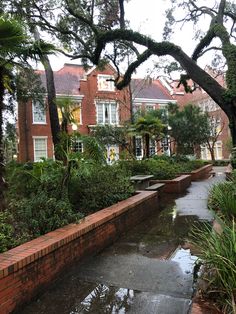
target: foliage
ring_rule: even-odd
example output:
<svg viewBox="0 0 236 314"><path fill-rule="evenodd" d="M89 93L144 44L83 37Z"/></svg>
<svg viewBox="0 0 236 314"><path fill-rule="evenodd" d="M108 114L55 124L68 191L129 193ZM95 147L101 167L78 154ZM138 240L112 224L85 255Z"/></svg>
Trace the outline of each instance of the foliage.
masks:
<svg viewBox="0 0 236 314"><path fill-rule="evenodd" d="M190 172L204 165L204 162L198 160L182 162L177 161L173 158L166 156L154 156L156 157L145 160L140 161L136 160L127 160L129 161L123 160L118 162L118 165L128 173L132 175L145 174L149 174L154 175L154 179L161 180L171 179L175 178L179 174L185 172Z"/></svg>
<svg viewBox="0 0 236 314"><path fill-rule="evenodd" d="M1 253L7 250L13 246L14 246L16 242L14 238L14 229L12 225L12 218L8 211L4 211L6 212L0 212L0 253Z"/></svg>
<svg viewBox="0 0 236 314"><path fill-rule="evenodd" d="M170 114L169 119L169 124L171 128L171 135L175 140L177 144L177 152L183 154L194 154L194 148L196 145L200 145L206 142L209 136L209 131L208 116L201 112L200 108L196 106L189 104L182 109L184 110L178 110L174 113Z"/></svg>
<svg viewBox="0 0 236 314"><path fill-rule="evenodd" d="M208 202L208 206L212 209L221 212L226 216L229 216L234 215L236 218L236 190L235 179L234 181L219 183L213 186L213 187L210 192Z"/></svg>
<svg viewBox="0 0 236 314"><path fill-rule="evenodd" d="M115 165L107 166L90 165L90 171L75 172L71 178L69 186L69 197L72 204L77 208L84 213L90 213L109 206L117 202L127 198L132 195L134 191L127 173Z"/></svg>
<svg viewBox="0 0 236 314"><path fill-rule="evenodd" d="M127 134L127 127L120 127L109 125L97 125L93 132L94 137L101 143L104 145L120 145L121 147L126 148L127 142L126 144Z"/></svg>
<svg viewBox="0 0 236 314"><path fill-rule="evenodd" d="M191 241L200 253L199 256L203 262L204 265L202 277L207 284L206 290L201 292L206 293L208 297L213 298L216 303L220 304L223 313L235 313L236 289L236 230L235 221L230 219L224 221L219 218L217 219L221 226L223 232L219 232L212 230L212 227L207 224L203 227L199 228L195 226L191 235L192 240Z"/></svg>
<svg viewBox="0 0 236 314"><path fill-rule="evenodd" d="M59 199L56 197L50 196L42 190L31 196L27 198L23 198L19 200L12 200L9 204L8 209L14 217L14 223L17 235L19 242L24 242L61 227L72 222L77 222L82 216L79 212L74 211L66 195L63 198Z"/></svg>

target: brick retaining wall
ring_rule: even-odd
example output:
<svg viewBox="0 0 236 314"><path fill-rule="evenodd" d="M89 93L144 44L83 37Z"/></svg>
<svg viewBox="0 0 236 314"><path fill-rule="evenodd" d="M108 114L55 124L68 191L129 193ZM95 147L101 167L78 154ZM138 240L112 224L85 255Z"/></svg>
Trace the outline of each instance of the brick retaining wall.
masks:
<svg viewBox="0 0 236 314"><path fill-rule="evenodd" d="M187 174L191 175L192 181L196 181L205 179L210 177L213 167L212 164L208 164L198 169L194 170L189 173L185 173L183 174Z"/></svg>
<svg viewBox="0 0 236 314"><path fill-rule="evenodd" d="M141 221L151 213L158 209L158 192L142 191L140 193L118 203L86 217L78 224L71 224L56 230L1 254L0 255L0 314L6 314L18 310L53 281L59 273L74 262L95 254L116 240L120 234Z"/></svg>
<svg viewBox="0 0 236 314"><path fill-rule="evenodd" d="M174 179L170 180L152 180L150 181L150 185L157 183L165 183L165 185L163 188L163 192L166 193L183 193L191 184L191 175L181 175Z"/></svg>

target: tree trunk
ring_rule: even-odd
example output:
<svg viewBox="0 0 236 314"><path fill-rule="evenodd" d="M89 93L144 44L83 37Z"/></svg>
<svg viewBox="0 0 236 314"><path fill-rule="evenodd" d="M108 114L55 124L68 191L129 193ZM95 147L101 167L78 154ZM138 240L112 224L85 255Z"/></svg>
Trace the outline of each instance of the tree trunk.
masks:
<svg viewBox="0 0 236 314"><path fill-rule="evenodd" d="M41 58L41 62L43 63L45 70L47 86L48 102L49 113L50 119L51 130L54 147L55 149L58 143L59 145L60 137L59 138L60 131L60 127L57 108L56 101L56 93L54 81L54 76L48 57L45 56ZM56 148L54 151L55 155L55 159L58 159L57 152Z"/></svg>
<svg viewBox="0 0 236 314"><path fill-rule="evenodd" d="M3 137L3 115L4 105L3 101L4 97L4 81L3 83L4 77L4 71L3 67L0 67L0 211L3 211L5 208L5 203L4 192L6 188L6 186L4 178L5 169L4 160L4 156Z"/></svg>
<svg viewBox="0 0 236 314"><path fill-rule="evenodd" d="M60 127L57 108L56 101L56 92L54 80L54 74L50 64L49 58L45 55L41 55L43 56L40 56L40 60L44 66L46 78L47 92L48 96L47 100L49 111L51 130L52 138L54 146L54 149L55 159L59 159L59 158L56 147L60 140ZM40 40L40 35L36 27L32 25L32 31L34 32L34 36L35 40Z"/></svg>
<svg viewBox="0 0 236 314"><path fill-rule="evenodd" d="M144 157L149 158L150 156L150 151L149 147L150 149L150 144L149 142L150 138L149 134L145 134L145 153Z"/></svg>

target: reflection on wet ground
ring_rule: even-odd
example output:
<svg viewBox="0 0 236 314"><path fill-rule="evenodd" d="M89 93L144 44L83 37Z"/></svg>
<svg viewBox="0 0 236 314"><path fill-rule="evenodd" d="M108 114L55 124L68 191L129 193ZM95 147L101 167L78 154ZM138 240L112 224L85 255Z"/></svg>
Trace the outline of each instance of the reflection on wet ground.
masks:
<svg viewBox="0 0 236 314"><path fill-rule="evenodd" d="M209 186L222 177L217 177L201 182L194 183L185 195L172 198L162 198L162 211L155 213L121 237L118 241L95 257L82 264L74 265L65 276L60 278L56 283L35 301L25 308L21 313L28 314L53 314L116 313L138 313L147 314L156 313L181 314L188 313L191 301L193 282L193 270L196 257L191 255L190 250L182 248L193 225L202 223L202 219L212 220L212 216L206 208L206 200ZM186 210L186 202L191 202L191 215Z"/></svg>

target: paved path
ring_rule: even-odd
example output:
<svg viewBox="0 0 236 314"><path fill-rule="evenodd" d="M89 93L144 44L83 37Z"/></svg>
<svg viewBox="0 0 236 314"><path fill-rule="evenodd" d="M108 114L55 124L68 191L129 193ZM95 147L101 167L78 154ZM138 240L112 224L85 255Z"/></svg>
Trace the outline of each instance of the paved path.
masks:
<svg viewBox="0 0 236 314"><path fill-rule="evenodd" d="M60 314L91 313L97 314L102 313L125 313L150 314L154 313L167 314L184 314L189 312L191 304L193 280L193 265L196 258L192 256L189 251L181 248L189 230L194 222L204 220L212 220L212 215L208 210L206 205L209 188L215 183L224 178L222 174L217 174L216 176L207 180L193 183L185 195L175 200L171 199L165 200L165 209L159 214L155 214L124 235L114 244L96 256L81 265L75 265L67 275L58 282L35 302L26 308L22 313ZM214 168L219 173L223 173L224 168Z"/></svg>

